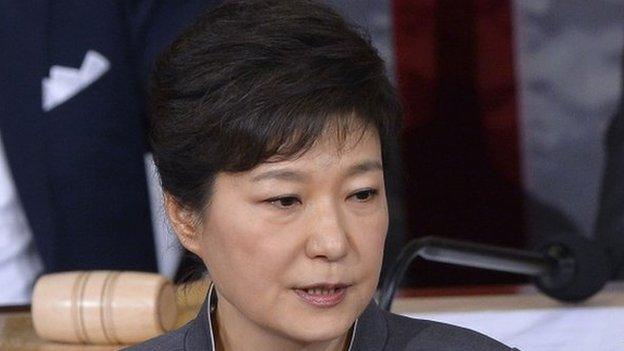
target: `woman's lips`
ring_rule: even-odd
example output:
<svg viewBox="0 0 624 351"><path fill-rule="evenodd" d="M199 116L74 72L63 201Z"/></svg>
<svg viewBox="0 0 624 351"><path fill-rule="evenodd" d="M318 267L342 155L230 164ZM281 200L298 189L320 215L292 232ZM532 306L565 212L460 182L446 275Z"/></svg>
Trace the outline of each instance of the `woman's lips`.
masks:
<svg viewBox="0 0 624 351"><path fill-rule="evenodd" d="M305 302L315 307L324 308L334 307L344 300L348 286L340 286L342 287L328 288L308 288L294 289L297 295Z"/></svg>

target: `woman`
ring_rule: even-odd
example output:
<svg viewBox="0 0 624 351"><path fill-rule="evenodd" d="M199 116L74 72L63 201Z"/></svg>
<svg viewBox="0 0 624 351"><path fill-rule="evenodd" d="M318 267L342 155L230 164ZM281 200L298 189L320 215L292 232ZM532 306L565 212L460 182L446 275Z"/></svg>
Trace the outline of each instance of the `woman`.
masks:
<svg viewBox="0 0 624 351"><path fill-rule="evenodd" d="M380 310L372 300L378 281L388 221L384 182L384 152L389 140L397 137L400 114L399 101L385 74L383 62L367 40L329 8L310 1L230 1L206 13L173 44L158 61L154 75L152 137L154 157L161 176L167 213L180 242L203 260L213 285L196 319L180 329L130 349L141 350L510 350L506 346L479 334L456 327L397 316Z"/></svg>

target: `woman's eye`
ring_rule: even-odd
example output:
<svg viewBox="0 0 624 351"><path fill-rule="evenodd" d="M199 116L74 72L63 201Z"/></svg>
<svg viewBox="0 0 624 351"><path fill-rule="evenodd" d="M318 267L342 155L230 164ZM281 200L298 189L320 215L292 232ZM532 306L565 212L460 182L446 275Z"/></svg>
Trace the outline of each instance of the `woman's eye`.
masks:
<svg viewBox="0 0 624 351"><path fill-rule="evenodd" d="M377 190L373 189L368 189L360 191L359 191L353 194L352 197L356 200L360 202L364 202L369 200L374 197L377 193Z"/></svg>
<svg viewBox="0 0 624 351"><path fill-rule="evenodd" d="M289 208L293 207L299 203L300 203L300 201L297 197L293 196L286 196L282 197L274 198L266 200L269 203L278 207L283 208Z"/></svg>

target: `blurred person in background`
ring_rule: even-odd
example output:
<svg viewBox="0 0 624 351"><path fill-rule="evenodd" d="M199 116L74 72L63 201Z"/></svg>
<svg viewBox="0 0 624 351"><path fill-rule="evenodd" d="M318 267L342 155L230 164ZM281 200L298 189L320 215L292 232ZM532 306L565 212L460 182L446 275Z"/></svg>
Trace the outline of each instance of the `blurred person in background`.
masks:
<svg viewBox="0 0 624 351"><path fill-rule="evenodd" d="M43 1L29 2L9 0L0 2L0 141L0 287L0 305L29 303L33 281L43 272L104 269L152 271L160 270L170 276L176 265L175 248L167 249L172 243L165 240L166 231L158 215L158 206L150 206L149 182L156 189L156 179L151 175L145 139L145 94L147 78L154 57L177 33L203 10L218 1ZM152 203L159 203L158 192L151 193ZM169 250L175 254L168 261L164 256Z"/></svg>

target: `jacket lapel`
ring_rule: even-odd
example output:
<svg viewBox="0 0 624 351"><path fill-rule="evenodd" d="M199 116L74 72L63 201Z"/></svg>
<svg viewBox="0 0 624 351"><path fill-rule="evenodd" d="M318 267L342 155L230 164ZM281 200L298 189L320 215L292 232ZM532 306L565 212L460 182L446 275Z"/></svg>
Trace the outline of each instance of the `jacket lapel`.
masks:
<svg viewBox="0 0 624 351"><path fill-rule="evenodd" d="M46 237L54 237L57 230L53 212L53 194L47 180L48 159L46 155L46 142L49 137L46 132L47 121L42 111L41 85L42 78L46 76L48 67L46 47L48 14L48 1L0 1L0 12L4 22L0 27L0 61L0 91L11 93L0 95L0 130L11 171L22 204L24 208L38 246L47 245L35 234L44 232ZM44 262L49 263L50 258L56 255L48 250L42 250Z"/></svg>
<svg viewBox="0 0 624 351"><path fill-rule="evenodd" d="M351 351L380 351L384 349L388 333L387 329L387 325L381 310L373 299L358 320Z"/></svg>

